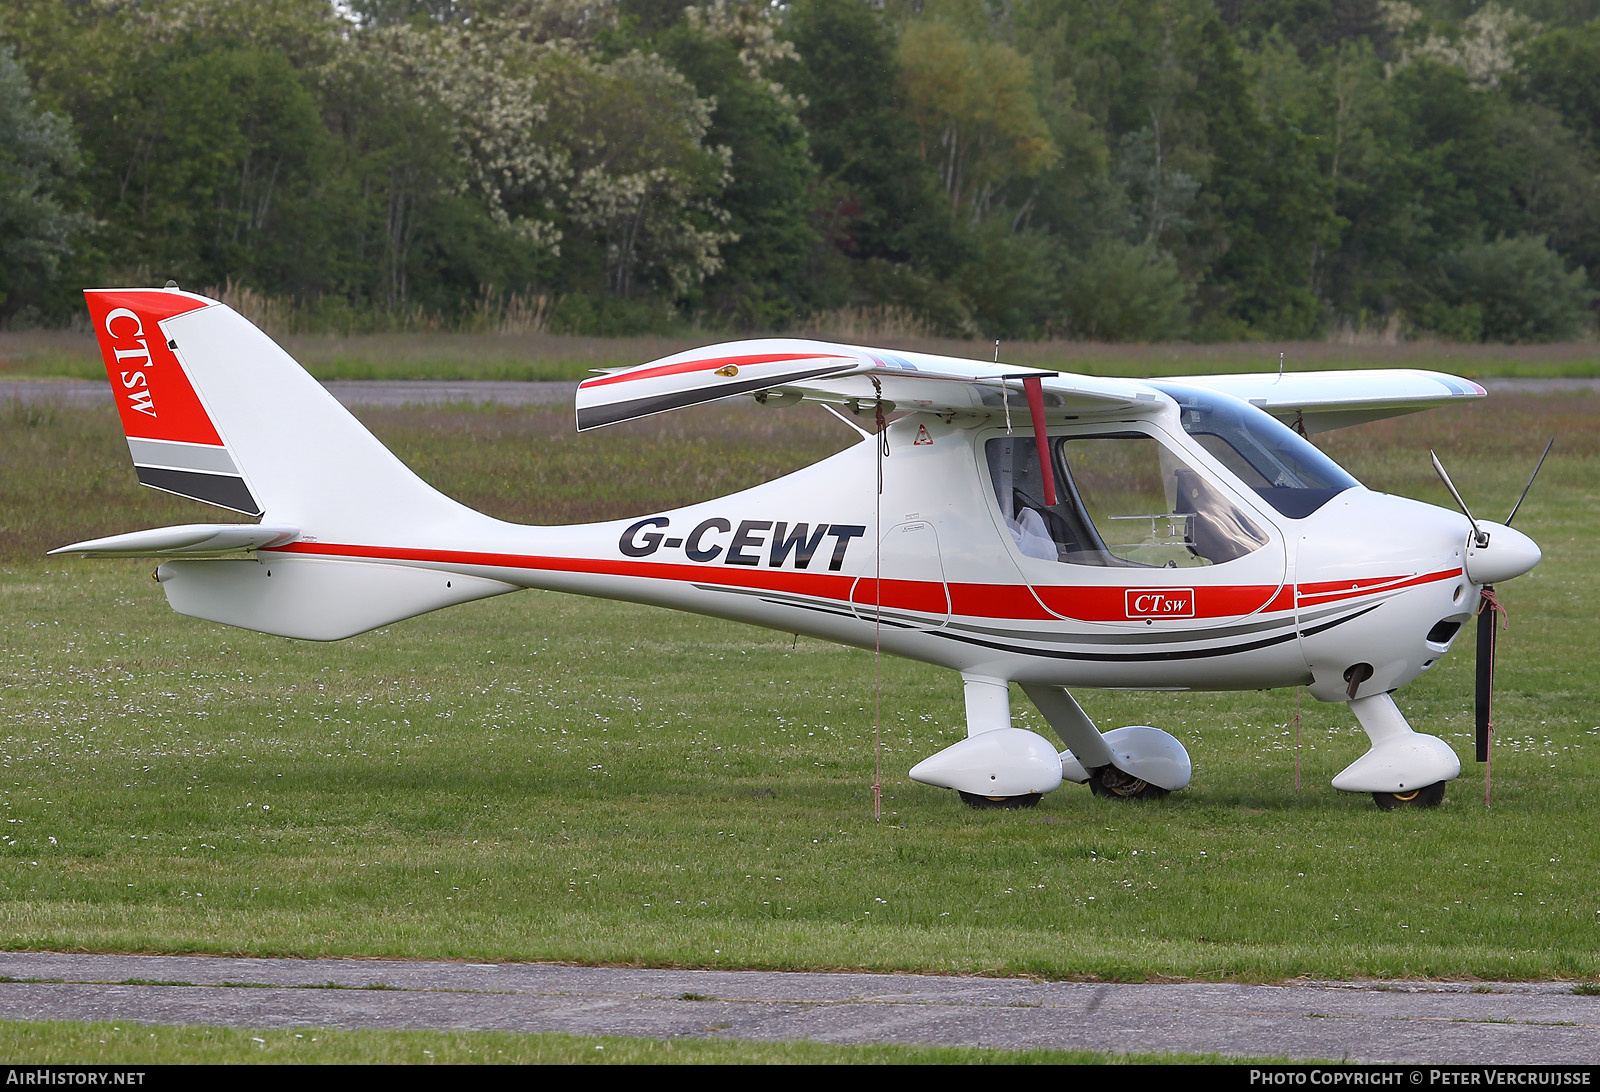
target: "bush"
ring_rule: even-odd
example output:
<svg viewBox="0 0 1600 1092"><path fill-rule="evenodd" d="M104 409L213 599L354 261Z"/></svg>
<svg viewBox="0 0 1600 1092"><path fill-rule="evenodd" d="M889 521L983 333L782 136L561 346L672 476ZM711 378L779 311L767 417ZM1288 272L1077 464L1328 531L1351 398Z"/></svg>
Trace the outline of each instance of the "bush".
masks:
<svg viewBox="0 0 1600 1092"><path fill-rule="evenodd" d="M1038 336L1049 322L1059 290L1054 241L1044 234L1025 230L1012 233L1005 218L979 225L972 234L974 257L957 276L972 307L976 329L986 337L1012 339Z"/></svg>
<svg viewBox="0 0 1600 1092"><path fill-rule="evenodd" d="M980 336L981 332L974 321L969 303L955 286L909 264L895 263L879 258L869 258L850 265L858 304L866 306L888 306L904 309L941 336L962 337Z"/></svg>
<svg viewBox="0 0 1600 1092"><path fill-rule="evenodd" d="M1548 247L1543 237L1525 236L1466 246L1447 255L1440 264L1441 284L1433 299L1422 305L1415 317L1418 327L1448 338L1486 342L1548 342L1576 338L1588 328L1594 294L1582 269L1568 271L1562 258Z"/></svg>
<svg viewBox="0 0 1600 1092"><path fill-rule="evenodd" d="M552 309L548 321L548 330L558 334L605 337L622 337L669 333L681 329L685 324L671 307L658 300L642 299L626 299L603 293L574 293L560 299Z"/></svg>
<svg viewBox="0 0 1600 1092"><path fill-rule="evenodd" d="M1099 243L1081 257L1069 262L1065 271L1061 323L1070 337L1106 341L1156 341L1181 337L1188 331L1190 316L1188 289L1173 257L1158 250L1154 245L1111 241Z"/></svg>

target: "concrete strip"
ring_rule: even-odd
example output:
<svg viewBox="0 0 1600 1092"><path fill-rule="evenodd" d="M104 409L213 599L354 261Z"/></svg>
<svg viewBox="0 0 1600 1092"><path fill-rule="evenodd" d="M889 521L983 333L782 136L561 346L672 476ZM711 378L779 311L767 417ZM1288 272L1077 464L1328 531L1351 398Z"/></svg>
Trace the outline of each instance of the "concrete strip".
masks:
<svg viewBox="0 0 1600 1092"><path fill-rule="evenodd" d="M1180 1052L1340 1061L1411 1063L1591 1064L1600 1054L1600 997L1574 994L1567 984L1314 983L1268 986L1211 983L1103 984L932 976L622 969L519 964L0 953L0 1020L64 1019L266 1027L479 1029L653 1037L717 1037L755 1040L966 1045L1007 1049L1078 1048L1113 1052Z"/></svg>

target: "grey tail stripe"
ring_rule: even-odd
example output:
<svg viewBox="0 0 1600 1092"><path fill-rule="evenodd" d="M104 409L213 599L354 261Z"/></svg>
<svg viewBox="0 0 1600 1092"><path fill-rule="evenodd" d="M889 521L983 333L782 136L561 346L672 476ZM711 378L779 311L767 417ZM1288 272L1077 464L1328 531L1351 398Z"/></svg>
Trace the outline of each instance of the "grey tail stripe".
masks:
<svg viewBox="0 0 1600 1092"><path fill-rule="evenodd" d="M225 447L171 442L159 442L130 437L128 443L134 464L210 473L238 475L239 470Z"/></svg>
<svg viewBox="0 0 1600 1092"><path fill-rule="evenodd" d="M855 362L842 366L838 365L741 382L722 384L579 409L577 413L577 426L580 431L674 409L681 408L734 395L748 393L803 380L845 371L855 367Z"/></svg>
<svg viewBox="0 0 1600 1092"><path fill-rule="evenodd" d="M141 466L136 466L139 481L147 486L216 505L249 515L260 516L262 511L240 476L212 474Z"/></svg>

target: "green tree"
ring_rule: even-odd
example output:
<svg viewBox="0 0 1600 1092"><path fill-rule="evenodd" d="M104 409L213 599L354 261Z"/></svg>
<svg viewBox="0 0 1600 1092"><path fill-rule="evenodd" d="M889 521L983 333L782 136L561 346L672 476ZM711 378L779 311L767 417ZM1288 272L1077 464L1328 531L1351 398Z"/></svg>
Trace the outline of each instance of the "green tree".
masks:
<svg viewBox="0 0 1600 1092"><path fill-rule="evenodd" d="M72 117L85 151L82 184L97 222L92 239L105 275L115 279L172 276L202 288L234 279L276 292L323 286L319 273L328 258L324 225L337 214L317 192L325 144L309 73L338 47L340 22L330 6L306 0L264 5L237 0L173 0L144 4L50 4L21 0L5 12L44 93Z"/></svg>
<svg viewBox="0 0 1600 1092"><path fill-rule="evenodd" d="M397 25L379 28L415 102L410 106L443 130L459 167L458 194L475 202L499 239L475 230L466 237L432 234L431 261L454 265L464 260L488 262L479 275L509 270L513 283L499 283L501 289L520 288L530 270L544 270L550 289L672 304L692 292L721 265L720 247L732 239L717 201L726 180L726 156L705 143L711 108L666 61L605 37L616 28L605 19L607 9L582 10L572 5L510 5L470 21ZM443 200L436 207L458 222L468 210ZM494 283L485 275L474 292Z"/></svg>
<svg viewBox="0 0 1600 1092"><path fill-rule="evenodd" d="M805 102L801 113L827 205L825 238L850 259L909 263L939 278L953 273L968 252L954 234L950 212L933 173L920 157L902 93L894 37L881 15L859 0L796 0L786 27L798 59L782 71L782 83Z"/></svg>
<svg viewBox="0 0 1600 1092"><path fill-rule="evenodd" d="M989 338L1037 337L1044 333L1056 313L1060 256L1056 240L1043 231L1030 229L1013 230L1008 219L994 219L974 225L969 231L976 254L957 279L970 303L976 330Z"/></svg>
<svg viewBox="0 0 1600 1092"><path fill-rule="evenodd" d="M1214 312L1268 335L1305 337L1317 333L1324 320L1323 308L1312 288L1312 267L1315 248L1333 242L1338 224L1332 210L1332 187L1318 169L1311 139L1284 119L1263 115L1249 87L1236 44L1219 19L1202 19L1189 39L1187 66L1196 75L1197 105L1203 114L1210 163L1201 198L1209 214L1220 252L1208 270L1200 297Z"/></svg>
<svg viewBox="0 0 1600 1092"><path fill-rule="evenodd" d="M1540 103L1556 111L1568 126L1592 145L1600 140L1600 22L1592 22L1581 27L1556 29L1530 39L1520 51L1521 69L1513 84L1518 97Z"/></svg>
<svg viewBox="0 0 1600 1092"><path fill-rule="evenodd" d="M30 82L8 47L0 46L0 320L11 317L24 306L41 304L50 291L52 278L73 249L76 239L86 225L85 217L70 208L64 193L79 165L78 150L64 118L38 108Z"/></svg>
<svg viewBox="0 0 1600 1092"><path fill-rule="evenodd" d="M778 87L748 69L734 40L682 22L658 40L664 56L693 83L697 95L715 104L704 143L728 150L728 179L720 200L732 239L721 246L722 267L704 283L704 303L715 316L743 327L780 328L818 301L807 276L808 258L821 239L812 221L816 171L809 157L805 131L792 100Z"/></svg>
<svg viewBox="0 0 1600 1092"><path fill-rule="evenodd" d="M1396 184L1390 170L1396 156L1411 155L1382 62L1367 41L1352 41L1325 52L1310 64L1274 43L1265 43L1256 56L1258 99L1271 105L1281 124L1308 136L1318 171L1327 184L1337 238L1318 239L1309 256L1309 289L1339 320L1356 327L1386 320L1395 305L1394 294L1407 280L1404 240L1417 230L1417 210L1411 191Z"/></svg>
<svg viewBox="0 0 1600 1092"><path fill-rule="evenodd" d="M1027 62L1004 43L969 41L953 25L940 21L920 21L904 28L897 53L908 112L919 136L919 154L936 172L953 214L975 222L985 215L998 189L1013 178L1033 178L1050 166L1059 156L1033 94Z"/></svg>
<svg viewBox="0 0 1600 1092"><path fill-rule="evenodd" d="M92 180L106 225L104 246L114 266L122 270L148 269L204 286L237 279L283 292L316 288L314 256L320 236L313 196L323 132L315 98L284 57L249 47L220 46L199 52L175 48L139 57L135 70L125 72L120 96L94 104L83 119L85 135L97 151Z"/></svg>
<svg viewBox="0 0 1600 1092"><path fill-rule="evenodd" d="M1189 331L1189 292L1175 260L1149 243L1131 244L1111 239L1068 261L1062 288L1061 312L1064 332L1073 337L1101 341L1159 341L1182 337Z"/></svg>
<svg viewBox="0 0 1600 1092"><path fill-rule="evenodd" d="M1217 7L1222 18L1242 41L1254 43L1276 36L1289 43L1304 60L1311 62L1327 51L1336 51L1357 41L1382 50L1389 40L1389 30L1383 18L1383 0L1219 0Z"/></svg>
<svg viewBox="0 0 1600 1092"><path fill-rule="evenodd" d="M417 74L398 35L378 30L359 35L321 73L320 90L334 164L326 184L345 214L335 228L339 263L331 272L338 290L357 308L374 305L392 309L414 302L444 313L455 312L484 285L517 292L532 278L483 261L482 245L491 223L462 196L466 174L453 148L451 122L434 97L417 93ZM467 270L451 259L464 251L477 259Z"/></svg>

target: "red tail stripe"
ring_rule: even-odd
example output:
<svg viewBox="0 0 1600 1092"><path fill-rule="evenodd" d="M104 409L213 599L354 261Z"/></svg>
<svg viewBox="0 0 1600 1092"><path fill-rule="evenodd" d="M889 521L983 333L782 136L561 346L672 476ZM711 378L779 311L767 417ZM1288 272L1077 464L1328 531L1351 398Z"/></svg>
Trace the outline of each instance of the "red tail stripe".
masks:
<svg viewBox="0 0 1600 1092"><path fill-rule="evenodd" d="M128 437L221 446L222 441L160 328L159 322L209 305L207 301L176 292L156 289L87 290L86 301L125 432Z"/></svg>

